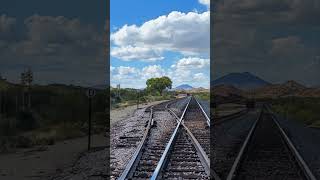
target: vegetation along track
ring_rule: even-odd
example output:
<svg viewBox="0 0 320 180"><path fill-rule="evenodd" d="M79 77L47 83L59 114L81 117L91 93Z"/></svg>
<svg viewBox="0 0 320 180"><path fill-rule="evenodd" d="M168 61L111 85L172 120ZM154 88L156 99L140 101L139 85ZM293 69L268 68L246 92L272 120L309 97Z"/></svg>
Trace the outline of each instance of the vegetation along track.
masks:
<svg viewBox="0 0 320 180"><path fill-rule="evenodd" d="M147 126L142 140L135 153L127 165L125 169L119 179L146 179L150 178L153 172L156 167L159 160L174 130L177 125L177 121L175 119L167 110L168 105L173 104L176 100L165 102L146 108L145 112L150 112L150 118L146 125Z"/></svg>
<svg viewBox="0 0 320 180"><path fill-rule="evenodd" d="M270 109L264 106L257 121L253 125L246 139L243 144L226 180L237 179L244 179L248 180L255 179L268 179L273 180L277 179L286 180L304 179L315 180L314 176L300 155L271 112Z"/></svg>

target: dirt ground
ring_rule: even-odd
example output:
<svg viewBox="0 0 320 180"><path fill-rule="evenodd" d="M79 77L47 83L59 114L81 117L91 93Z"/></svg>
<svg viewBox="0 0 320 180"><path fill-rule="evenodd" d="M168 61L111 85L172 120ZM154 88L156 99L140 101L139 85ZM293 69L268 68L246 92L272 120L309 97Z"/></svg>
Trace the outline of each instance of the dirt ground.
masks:
<svg viewBox="0 0 320 180"><path fill-rule="evenodd" d="M32 180L55 179L91 179L89 174L95 174L100 173L94 171L104 171L106 164L107 153L106 153L108 146L108 141L104 134L92 136L92 145L93 149L103 147L102 150L97 150L86 154L87 148L87 137L79 138L58 142L53 145L39 147L41 146L25 149L19 149L16 153L0 154L0 180ZM136 105L134 106L130 106L123 108L112 110L110 114L110 124L112 128L114 123L132 116L136 110ZM138 105L140 109L148 106L162 102L161 101ZM97 164L98 161L104 161L104 163ZM99 167L92 167L94 166L101 166ZM105 175L102 176L102 180Z"/></svg>
<svg viewBox="0 0 320 180"><path fill-rule="evenodd" d="M43 179L53 174L58 173L63 169L73 164L79 157L80 153L81 153L87 150L87 137L86 137L63 141L50 146L34 147L35 148L21 149L17 153L3 154L0 155L0 180L34 180ZM106 138L102 135L93 135L92 138L92 146L94 147L106 145Z"/></svg>

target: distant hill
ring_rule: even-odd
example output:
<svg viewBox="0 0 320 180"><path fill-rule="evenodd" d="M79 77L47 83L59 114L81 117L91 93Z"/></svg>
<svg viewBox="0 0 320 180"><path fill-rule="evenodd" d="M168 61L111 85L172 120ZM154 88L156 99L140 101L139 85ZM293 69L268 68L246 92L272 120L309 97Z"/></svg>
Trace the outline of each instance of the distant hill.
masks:
<svg viewBox="0 0 320 180"><path fill-rule="evenodd" d="M243 72L245 73L231 73L226 75L211 82L213 86L217 86L222 85L232 86L239 89L245 90L249 89L253 89L261 87L268 85L270 85L270 83L248 72Z"/></svg>
<svg viewBox="0 0 320 180"><path fill-rule="evenodd" d="M224 97L237 95L235 96L241 96L244 92L241 90L233 86L229 85L218 85L213 87L212 91L215 96L220 96Z"/></svg>
<svg viewBox="0 0 320 180"><path fill-rule="evenodd" d="M197 93L204 92L209 93L210 91L210 89L202 88L204 87L200 87L198 88L194 88L190 90L187 90L187 92L192 93Z"/></svg>
<svg viewBox="0 0 320 180"><path fill-rule="evenodd" d="M258 88L257 89L253 91L256 97L286 97L290 96L307 97L320 97L320 89L316 88L308 88L296 82L296 81L291 80L281 84L276 84L268 85L264 87Z"/></svg>
<svg viewBox="0 0 320 180"><path fill-rule="evenodd" d="M193 87L187 84L184 84L180 85L173 89L176 90L192 90L193 88Z"/></svg>
<svg viewBox="0 0 320 180"><path fill-rule="evenodd" d="M192 90L199 91L204 91L208 90L208 89L201 87L197 88L193 88Z"/></svg>

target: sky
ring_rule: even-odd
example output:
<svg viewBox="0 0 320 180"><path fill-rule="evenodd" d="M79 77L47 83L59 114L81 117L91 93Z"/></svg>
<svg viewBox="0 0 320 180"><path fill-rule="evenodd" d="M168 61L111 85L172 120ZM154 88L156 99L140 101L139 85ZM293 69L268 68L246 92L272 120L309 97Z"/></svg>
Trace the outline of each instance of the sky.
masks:
<svg viewBox="0 0 320 180"><path fill-rule="evenodd" d="M145 88L147 79L155 77L167 76L173 80L173 87L183 84L188 84L195 87L203 87L208 88L210 85L210 57L209 53L210 45L210 19L209 0L152 0L137 0L133 1L127 0L111 0L110 29L111 33L110 38L110 54L111 58L110 69L110 77L111 85L115 87L119 83L121 87L136 88Z"/></svg>
<svg viewBox="0 0 320 180"><path fill-rule="evenodd" d="M107 26L107 1L69 0L57 0L53 1L33 0L24 1L18 0L1 0L0 15L0 74L12 82L19 82L20 73L27 68L31 68L34 73L34 84L49 84L53 83L70 84L89 86L104 84L108 81L106 50L107 38L106 30Z"/></svg>
<svg viewBox="0 0 320 180"><path fill-rule="evenodd" d="M215 79L232 72L250 72L272 83L283 83L289 80L294 80L307 86L316 87L320 87L320 5L319 0L250 0L213 0L213 25L213 32L212 36L213 40L212 48L213 66L211 79Z"/></svg>

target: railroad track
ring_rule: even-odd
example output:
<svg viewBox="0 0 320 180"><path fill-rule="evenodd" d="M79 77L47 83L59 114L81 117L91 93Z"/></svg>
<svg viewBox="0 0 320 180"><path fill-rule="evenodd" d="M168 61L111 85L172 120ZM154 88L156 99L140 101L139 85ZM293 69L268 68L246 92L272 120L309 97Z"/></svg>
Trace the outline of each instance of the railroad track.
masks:
<svg viewBox="0 0 320 180"><path fill-rule="evenodd" d="M203 118L201 124L207 126L207 131L201 131L204 133L210 133L209 129L210 125L210 119L208 118L200 104L192 97L188 103L182 114L181 118L176 117L178 124L158 164L151 178L152 180L159 179L210 179L210 161L207 154L202 146L199 142L199 139L201 142L200 135L198 140L192 132L192 129L195 133L194 129L189 128L196 128L193 126L187 126L185 122L188 117L191 122L191 116L195 116L195 109L199 110L197 112L202 114ZM196 115L193 120L197 121L200 115ZM173 114L175 112L168 110ZM206 136L209 137L209 134ZM204 137L205 135L201 136ZM210 141L209 144L210 147Z"/></svg>
<svg viewBox="0 0 320 180"><path fill-rule="evenodd" d="M210 120L209 118L204 111L198 101L194 98L192 98L189 105L188 110L185 114L184 117L184 122L183 122L186 127L190 129L191 132L199 142L209 159L210 159Z"/></svg>
<svg viewBox="0 0 320 180"><path fill-rule="evenodd" d="M259 116L251 128L237 156L227 177L227 180L240 179L268 179L272 180L277 179L285 180L288 179L292 180L297 179L316 180L316 179L286 134L280 126L278 122L271 112L269 108L264 106Z"/></svg>
<svg viewBox="0 0 320 180"><path fill-rule="evenodd" d="M153 115L156 109L169 112L175 121L167 120L161 123L162 125L167 123L167 130L163 132L156 128L152 128L152 123L157 122L155 126L160 126L160 123L152 117L148 126L144 139L119 179L173 179L177 178L190 179L210 179L210 164L207 152L210 153L210 140L208 135L193 134L195 126L192 126L184 123L185 118L192 122L191 116L195 115L195 113L204 113L203 109L197 101L192 97L188 97L189 99L180 118L173 110L169 109L171 102L150 108ZM203 121L202 126L207 126L207 131L202 132L209 133L210 119L204 114L200 115L195 116Z"/></svg>
<svg viewBox="0 0 320 180"><path fill-rule="evenodd" d="M221 179L226 179L229 172L232 166L245 139L252 125L256 120L259 112L256 110L254 111L249 111L243 115L235 116L231 115L232 119L228 118L225 120L212 123L212 128L211 139L215 142L212 144L213 158L211 159L212 163L212 166L216 172L217 172Z"/></svg>
<svg viewBox="0 0 320 180"><path fill-rule="evenodd" d="M119 179L145 179L150 178L160 158L163 151L164 151L165 145L168 141L176 125L176 121L171 117L171 122L169 117L166 119L159 119L159 113L163 113L168 105L175 101L168 101L170 102L165 102L146 108L145 112L150 112L150 118L146 125L146 130L143 137L141 142L132 158L127 165L126 168L122 174Z"/></svg>

